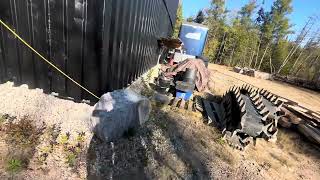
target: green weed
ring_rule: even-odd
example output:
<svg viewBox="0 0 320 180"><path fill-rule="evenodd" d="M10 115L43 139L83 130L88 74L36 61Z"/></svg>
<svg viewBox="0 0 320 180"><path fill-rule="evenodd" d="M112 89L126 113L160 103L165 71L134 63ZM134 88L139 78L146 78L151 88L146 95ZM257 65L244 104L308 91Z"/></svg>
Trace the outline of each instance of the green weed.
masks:
<svg viewBox="0 0 320 180"><path fill-rule="evenodd" d="M0 114L0 125L4 123L6 120L7 119L3 116L5 115Z"/></svg>
<svg viewBox="0 0 320 180"><path fill-rule="evenodd" d="M224 138L223 137L219 137L221 138L216 139L216 142L220 144L220 145L224 145L226 142Z"/></svg>
<svg viewBox="0 0 320 180"><path fill-rule="evenodd" d="M61 135L59 139L59 144L63 145L67 145L70 138L70 133L66 133L66 134Z"/></svg>
<svg viewBox="0 0 320 180"><path fill-rule="evenodd" d="M85 132L82 132L78 133L78 134L76 139L78 143L83 143L85 140Z"/></svg>
<svg viewBox="0 0 320 180"><path fill-rule="evenodd" d="M74 142L70 142L71 138L70 137L70 133L66 133L65 135L61 135L59 139L59 144L63 146L63 150L65 155L66 163L71 167L75 167L77 164L78 159L80 158L83 152L85 139L85 133L83 132L81 132L77 134L77 135Z"/></svg>
<svg viewBox="0 0 320 180"><path fill-rule="evenodd" d="M23 166L22 165L22 161L18 159L10 159L7 163L7 165L6 170L11 173L15 173L21 170Z"/></svg>
<svg viewBox="0 0 320 180"><path fill-rule="evenodd" d="M71 152L69 152L68 154L67 152L66 158L66 162L70 167L74 167L76 165L76 161L77 155L75 153Z"/></svg>

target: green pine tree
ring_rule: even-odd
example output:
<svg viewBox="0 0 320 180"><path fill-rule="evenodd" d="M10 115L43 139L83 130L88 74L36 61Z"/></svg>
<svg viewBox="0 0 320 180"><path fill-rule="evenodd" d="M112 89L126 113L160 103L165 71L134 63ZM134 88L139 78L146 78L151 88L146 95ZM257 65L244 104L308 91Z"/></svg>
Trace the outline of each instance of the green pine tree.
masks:
<svg viewBox="0 0 320 180"><path fill-rule="evenodd" d="M183 21L183 17L182 4L179 4L178 8L177 13L176 21L173 35L172 37L174 38L178 38L179 36L181 26Z"/></svg>

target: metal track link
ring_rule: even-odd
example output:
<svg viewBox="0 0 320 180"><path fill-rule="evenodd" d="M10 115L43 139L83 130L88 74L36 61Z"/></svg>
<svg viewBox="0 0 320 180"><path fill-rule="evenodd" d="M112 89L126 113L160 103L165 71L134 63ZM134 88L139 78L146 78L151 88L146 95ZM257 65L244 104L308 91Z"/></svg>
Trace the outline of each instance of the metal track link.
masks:
<svg viewBox="0 0 320 180"><path fill-rule="evenodd" d="M275 140L278 130L277 126L280 115L279 111L283 101L277 96L265 90L257 89L250 85L246 84L240 87L232 86L223 96L220 104L214 103L204 99L201 107L208 116L208 120L207 124L213 124L222 130L225 139L231 147L241 150L244 150L248 144L257 138L263 138L267 140Z"/></svg>
<svg viewBox="0 0 320 180"><path fill-rule="evenodd" d="M272 140L276 139L277 131L278 131L277 126L278 117L274 115L280 108L274 104L280 104L277 97L270 93L265 93L266 98L260 94L259 90L251 86L246 84L241 87L232 87L223 97L222 103L225 110L225 114L224 115L226 123L225 124L225 137L228 143L233 147L237 149L243 150L253 139L258 138L263 138L267 140ZM239 118L234 118L235 116L239 116Z"/></svg>
<svg viewBox="0 0 320 180"><path fill-rule="evenodd" d="M278 96L266 91L262 91L253 87L252 88L250 85L246 85L242 87L250 93L250 97L253 103L256 107L260 114L261 115L263 116L262 120L264 124L266 127L264 131L264 138L268 140L272 140L275 141L278 130L278 122L281 117L281 107L283 103L279 100ZM263 92L263 95L261 95L261 92Z"/></svg>

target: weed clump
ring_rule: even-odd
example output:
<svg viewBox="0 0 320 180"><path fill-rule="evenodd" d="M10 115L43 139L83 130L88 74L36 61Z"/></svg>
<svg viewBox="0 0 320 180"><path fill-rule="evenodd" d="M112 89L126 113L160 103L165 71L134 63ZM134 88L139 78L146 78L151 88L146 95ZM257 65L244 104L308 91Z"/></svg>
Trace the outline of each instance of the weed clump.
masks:
<svg viewBox="0 0 320 180"><path fill-rule="evenodd" d="M0 113L0 124L2 125L6 120L4 116L5 115L1 115Z"/></svg>
<svg viewBox="0 0 320 180"><path fill-rule="evenodd" d="M39 163L42 165L46 165L47 163L47 159L49 155L49 154L53 153L54 149L54 147L58 144L57 140L60 133L61 132L61 128L55 124L54 125L47 127L42 137L41 136L41 141L47 142L45 144L45 145L39 148L39 155L37 156L38 162Z"/></svg>
<svg viewBox="0 0 320 180"><path fill-rule="evenodd" d="M226 143L226 142L224 138L223 137L219 137L221 138L216 139L216 142L220 144L221 145L227 144Z"/></svg>
<svg viewBox="0 0 320 180"><path fill-rule="evenodd" d="M65 154L65 162L71 167L76 168L80 161L82 156L84 155L84 152L85 132L79 132L73 141L70 136L70 133L68 133L60 135L58 142L58 145L62 146L63 153Z"/></svg>
<svg viewBox="0 0 320 180"><path fill-rule="evenodd" d="M22 164L23 164L21 160L19 159L12 159L8 160L8 161L6 165L6 170L11 173L15 173L21 170L22 168Z"/></svg>
<svg viewBox="0 0 320 180"><path fill-rule="evenodd" d="M10 173L15 173L27 167L36 150L36 146L40 143L40 137L43 133L45 127L44 123L40 128L36 126L33 120L31 120L27 115L19 120L18 121L16 117L12 117L8 115L2 116L1 117L0 121L2 121L1 126L1 133L3 133L3 137L8 149L6 161L5 163L6 167L6 171Z"/></svg>

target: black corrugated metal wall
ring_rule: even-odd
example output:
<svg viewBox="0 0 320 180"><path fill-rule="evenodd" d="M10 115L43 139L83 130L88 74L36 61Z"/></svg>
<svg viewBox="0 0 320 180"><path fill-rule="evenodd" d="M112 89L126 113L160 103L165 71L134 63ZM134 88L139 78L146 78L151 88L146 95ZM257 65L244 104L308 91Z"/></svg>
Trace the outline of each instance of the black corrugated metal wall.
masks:
<svg viewBox="0 0 320 180"><path fill-rule="evenodd" d="M179 0L0 0L0 18L14 29L24 39L61 69L95 94L99 96L106 92L125 87L157 63L157 59L159 51L157 42L157 38L170 36L173 30L177 8ZM72 97L76 100L86 99L91 101L95 99L52 69L28 49L1 25L0 30L0 82L11 80L17 85L24 83L28 84L30 88L42 88L46 93L55 92L61 96Z"/></svg>

